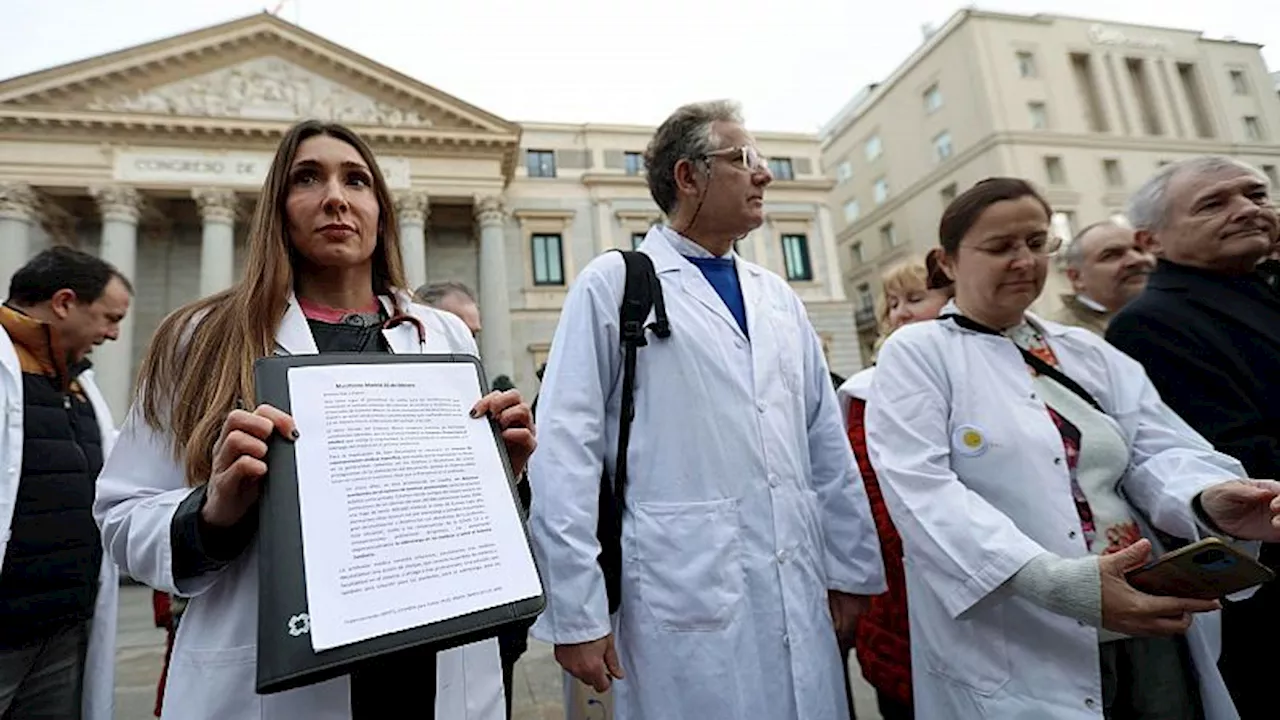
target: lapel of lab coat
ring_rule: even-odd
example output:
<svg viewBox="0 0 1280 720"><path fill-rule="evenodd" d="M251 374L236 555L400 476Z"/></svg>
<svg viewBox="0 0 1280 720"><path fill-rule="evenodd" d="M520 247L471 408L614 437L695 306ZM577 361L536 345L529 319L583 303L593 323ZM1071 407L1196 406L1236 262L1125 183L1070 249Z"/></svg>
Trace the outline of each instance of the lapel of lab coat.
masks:
<svg viewBox="0 0 1280 720"><path fill-rule="evenodd" d="M724 323L741 339L747 340L727 306L700 270L676 251L661 228L655 227L649 231L643 246L653 259L656 273L675 273L681 290L696 300ZM751 305L747 303L748 328L751 329ZM742 278L741 260L735 256L735 263L738 267L739 277ZM746 300L746 288L744 283L744 304Z"/></svg>
<svg viewBox="0 0 1280 720"><path fill-rule="evenodd" d="M276 333L276 354L292 355L309 354L316 354L318 350L306 319L295 296L290 293L286 310ZM421 351L416 328L412 323L406 322L398 325L394 328L381 330L393 353L416 353ZM379 296L379 300L389 316L394 315L394 307L389 297ZM407 297L400 296L401 306L406 308L410 305Z"/></svg>

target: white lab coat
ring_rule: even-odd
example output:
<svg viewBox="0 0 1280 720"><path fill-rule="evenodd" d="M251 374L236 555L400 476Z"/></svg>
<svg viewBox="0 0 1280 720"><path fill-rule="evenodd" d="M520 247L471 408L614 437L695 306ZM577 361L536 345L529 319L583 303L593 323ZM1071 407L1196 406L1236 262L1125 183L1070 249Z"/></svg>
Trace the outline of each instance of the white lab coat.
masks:
<svg viewBox="0 0 1280 720"><path fill-rule="evenodd" d="M114 712L114 678L119 576L115 563L105 553L99 576L99 589L89 636L82 699L83 720L111 720ZM19 485L24 444L23 385L19 360L12 342L7 333L0 330L0 407L5 411L5 421L0 422L0 570L6 553ZM116 434L113 419L104 399L93 380L93 371L81 373L78 382L92 405L101 434L104 459L110 454Z"/></svg>
<svg viewBox="0 0 1280 720"><path fill-rule="evenodd" d="M622 606L612 627L596 555L597 495L603 461L613 470L619 417L621 368L618 317L625 276L622 257L610 252L587 265L569 292L554 339L538 403L539 447L531 463L531 533L548 594L548 606L532 631L535 636L561 645L591 641L614 631L626 679L614 683L617 720L788 718L832 720L846 718L843 672L827 602L828 588L866 596L885 591L878 539L836 403L820 345L799 299L784 281L756 265L737 259L750 340L701 272L676 251L662 228L653 228L639 249L652 257L663 289L673 334L639 349L623 540Z"/></svg>
<svg viewBox="0 0 1280 720"><path fill-rule="evenodd" d="M307 687L263 696L255 692L258 588L258 560L256 542L223 570L181 582L173 579L170 528L175 509L188 494L182 465L173 459L170 436L147 427L136 403L121 429L117 450L102 472L95 510L109 554L132 576L154 588L190 598L177 632L166 685L163 717L184 720L292 720L296 718L345 720L350 717L349 678L345 676ZM499 720L505 716L501 669L496 640L490 639L439 654L435 716L443 720ZM384 332L393 353L478 352L469 332L457 317L419 305L410 306L407 294L399 299L426 327L426 343L420 346L415 326L407 322ZM277 354L313 354L318 351L296 299L292 298L276 335ZM417 688L404 688L405 706L412 709Z"/></svg>
<svg viewBox="0 0 1280 720"><path fill-rule="evenodd" d="M1046 551L1068 558L1088 554L1071 492L1061 436L1034 387L1021 355L1010 340L971 331L946 320L913 324L896 331L881 348L866 417L869 450L893 518L903 539L908 590L915 708L918 717L962 720L984 718L1098 718L1103 716L1097 629L1041 608L1011 593L1005 582L1033 557ZM1155 542L1147 522L1175 536L1194 538L1201 536L1189 503L1206 486L1247 475L1238 461L1219 453L1163 403L1140 365L1088 331L1031 317L1042 326L1063 371L1096 398L1131 446L1131 464L1119 487L1137 514L1146 536ZM1218 613L1199 614L1187 636L1199 678L1207 720L1232 720L1238 717L1215 665L1221 645Z"/></svg>

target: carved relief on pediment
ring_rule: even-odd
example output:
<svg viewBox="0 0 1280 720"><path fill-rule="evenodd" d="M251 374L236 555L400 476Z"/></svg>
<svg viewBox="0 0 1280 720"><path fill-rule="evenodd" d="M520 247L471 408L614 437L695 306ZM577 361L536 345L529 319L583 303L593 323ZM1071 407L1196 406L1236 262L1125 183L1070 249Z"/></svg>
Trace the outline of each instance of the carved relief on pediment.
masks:
<svg viewBox="0 0 1280 720"><path fill-rule="evenodd" d="M161 86L121 95L96 97L89 102L87 109L199 117L217 117L292 121L309 118L355 125L413 128L433 128L435 121L418 110L396 106L359 92L281 58L270 56L259 58Z"/></svg>

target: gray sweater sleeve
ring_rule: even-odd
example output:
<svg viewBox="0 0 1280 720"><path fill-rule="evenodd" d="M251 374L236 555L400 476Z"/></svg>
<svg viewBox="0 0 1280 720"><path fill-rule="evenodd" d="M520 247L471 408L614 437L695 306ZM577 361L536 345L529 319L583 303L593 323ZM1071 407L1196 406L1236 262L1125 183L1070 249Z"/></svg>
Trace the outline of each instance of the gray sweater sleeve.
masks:
<svg viewBox="0 0 1280 720"><path fill-rule="evenodd" d="M1098 557L1063 558L1047 552L1035 557L1030 561L1010 579L1010 587L1014 593L1049 611L1086 623L1094 627L1101 627L1102 621L1101 581Z"/></svg>

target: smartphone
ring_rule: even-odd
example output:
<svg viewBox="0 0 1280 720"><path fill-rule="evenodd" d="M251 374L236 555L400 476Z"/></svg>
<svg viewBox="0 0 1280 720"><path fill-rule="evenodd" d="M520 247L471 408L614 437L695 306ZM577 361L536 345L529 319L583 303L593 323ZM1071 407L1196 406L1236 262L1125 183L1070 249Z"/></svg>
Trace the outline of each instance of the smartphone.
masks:
<svg viewBox="0 0 1280 720"><path fill-rule="evenodd" d="M1135 588L1149 594L1199 599L1217 599L1274 579L1275 573L1255 559L1239 551L1216 537L1210 537L1163 555L1147 565L1126 572L1126 580Z"/></svg>

